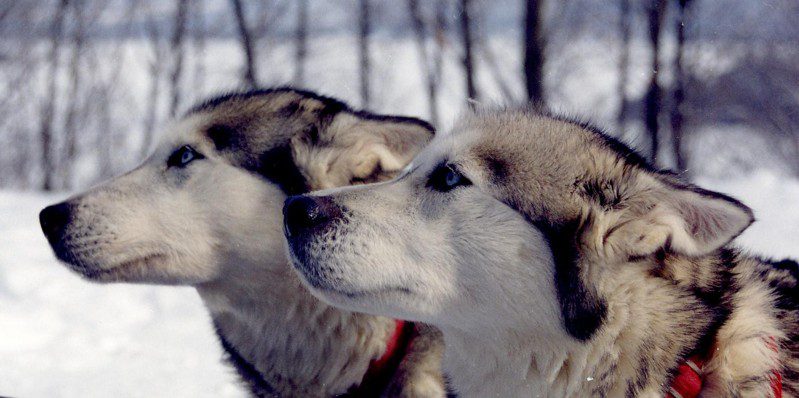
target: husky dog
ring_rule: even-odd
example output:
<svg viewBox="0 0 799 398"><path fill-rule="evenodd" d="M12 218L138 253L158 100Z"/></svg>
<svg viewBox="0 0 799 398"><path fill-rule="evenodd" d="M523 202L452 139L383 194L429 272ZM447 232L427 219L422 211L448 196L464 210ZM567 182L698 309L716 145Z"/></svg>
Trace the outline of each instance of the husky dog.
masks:
<svg viewBox="0 0 799 398"><path fill-rule="evenodd" d="M682 182L676 175L655 170L630 149L591 126L532 110L481 110L464 118L449 135L437 136L395 180L368 186L336 189L288 199L284 208L287 238L296 270L317 297L345 309L427 322L442 329L445 345L443 367L457 393L467 397L705 396L712 397L798 396L799 392L799 270L793 261L772 262L748 256L728 244L754 221L751 210L735 199Z"/></svg>
<svg viewBox="0 0 799 398"><path fill-rule="evenodd" d="M353 110L338 100L295 89L283 88L224 95L196 106L171 127L152 155L139 168L40 212L41 225L57 257L88 280L102 282L128 282L194 286L210 312L220 340L237 371L256 396L335 396L343 394L370 395L444 396L443 382L438 365L442 348L435 343L436 331L403 329L392 319L341 311L312 298L288 264L282 233L282 205L287 195L355 183L382 181L392 177L433 137L432 126L415 118L376 115Z"/></svg>

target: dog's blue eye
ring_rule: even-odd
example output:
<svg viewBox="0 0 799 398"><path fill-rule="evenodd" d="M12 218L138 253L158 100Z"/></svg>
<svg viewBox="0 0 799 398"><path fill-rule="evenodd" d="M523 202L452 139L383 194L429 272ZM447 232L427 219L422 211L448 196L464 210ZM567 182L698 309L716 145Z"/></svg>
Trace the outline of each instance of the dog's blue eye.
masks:
<svg viewBox="0 0 799 398"><path fill-rule="evenodd" d="M452 170L449 170L445 177L445 184L449 187L454 187L460 182L461 178L460 174L459 174Z"/></svg>
<svg viewBox="0 0 799 398"><path fill-rule="evenodd" d="M191 151L184 151L181 156L181 161L180 159L181 164L186 164L189 162L194 159L194 153Z"/></svg>
<svg viewBox="0 0 799 398"><path fill-rule="evenodd" d="M446 192L451 190L459 186L464 186L472 184L468 179L461 174L457 169L452 166L443 164L437 167L431 174L428 181L427 186L437 191Z"/></svg>
<svg viewBox="0 0 799 398"><path fill-rule="evenodd" d="M197 152L191 147L187 145L180 148L171 154L167 161L167 165L170 167L184 167L189 163L195 160L204 158L204 156Z"/></svg>

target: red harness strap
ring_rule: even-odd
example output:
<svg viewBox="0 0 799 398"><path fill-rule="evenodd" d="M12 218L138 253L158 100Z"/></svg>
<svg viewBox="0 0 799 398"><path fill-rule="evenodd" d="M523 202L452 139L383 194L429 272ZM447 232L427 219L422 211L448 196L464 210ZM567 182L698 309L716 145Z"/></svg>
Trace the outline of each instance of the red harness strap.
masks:
<svg viewBox="0 0 799 398"><path fill-rule="evenodd" d="M395 320L395 327L386 344L386 349L382 356L371 361L368 369L361 383L355 390L348 394L348 396L368 397L379 396L388 384L399 364L405 355L407 347L411 340L411 333L413 329L413 324L399 320Z"/></svg>
<svg viewBox="0 0 799 398"><path fill-rule="evenodd" d="M678 367L677 373L666 395L666 398L694 398L698 397L702 389L703 380L702 377L702 369L706 363L705 359L698 355L689 358ZM782 378L779 370L774 370L771 377L771 385L773 393L773 398L782 398ZM776 352L778 348L775 341L772 337L768 343L770 348Z"/></svg>
<svg viewBox="0 0 799 398"><path fill-rule="evenodd" d="M668 398L694 398L698 396L702 388L702 369L705 362L700 356L696 355L689 358L678 367L677 374L672 383L666 396Z"/></svg>

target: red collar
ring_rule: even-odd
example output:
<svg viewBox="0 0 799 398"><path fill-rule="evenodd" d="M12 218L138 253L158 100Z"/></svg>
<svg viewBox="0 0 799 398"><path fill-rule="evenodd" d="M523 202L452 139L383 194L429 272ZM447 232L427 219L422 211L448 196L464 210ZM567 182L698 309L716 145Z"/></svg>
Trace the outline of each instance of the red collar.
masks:
<svg viewBox="0 0 799 398"><path fill-rule="evenodd" d="M702 389L703 379L702 370L707 361L703 356L696 355L689 358L678 367L677 373L666 395L666 398L694 398L698 397ZM774 370L771 377L771 385L773 393L773 398L782 398L782 378L779 370ZM778 348L774 338L770 339L769 347L776 352Z"/></svg>
<svg viewBox="0 0 799 398"><path fill-rule="evenodd" d="M395 328L386 343L386 350L380 357L371 361L366 373L360 385L352 392L347 395L360 396L380 396L392 377L396 371L399 364L404 357L411 339L413 324L399 320L395 320Z"/></svg>

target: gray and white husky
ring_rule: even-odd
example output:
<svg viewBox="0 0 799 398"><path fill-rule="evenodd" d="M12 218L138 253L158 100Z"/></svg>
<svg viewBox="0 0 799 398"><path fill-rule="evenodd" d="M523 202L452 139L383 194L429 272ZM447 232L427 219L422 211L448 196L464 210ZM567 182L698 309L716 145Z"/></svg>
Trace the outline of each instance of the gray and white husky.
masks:
<svg viewBox="0 0 799 398"><path fill-rule="evenodd" d="M467 397L513 397L662 396L747 397L799 396L799 270L795 261L772 262L747 255L728 244L754 221L751 210L733 198L685 183L673 174L652 169L639 155L591 126L536 111L520 110L481 110L464 118L448 135L438 135L397 179L368 186L334 189L288 199L284 208L287 238L296 269L315 296L341 308L427 322L442 329L445 341L444 370L456 391Z"/></svg>
<svg viewBox="0 0 799 398"><path fill-rule="evenodd" d="M335 309L311 297L289 265L283 244L281 207L287 195L349 184L385 180L395 175L434 135L431 125L414 118L377 115L352 109L338 100L295 89L281 88L224 95L194 107L168 130L152 155L138 168L58 204L45 208L40 215L41 225L57 257L86 279L102 282L128 282L195 286L210 313L223 346L240 375L256 396L294 396L383 395L435 397L445 395L439 368L441 349L433 329L400 330L395 320Z"/></svg>

